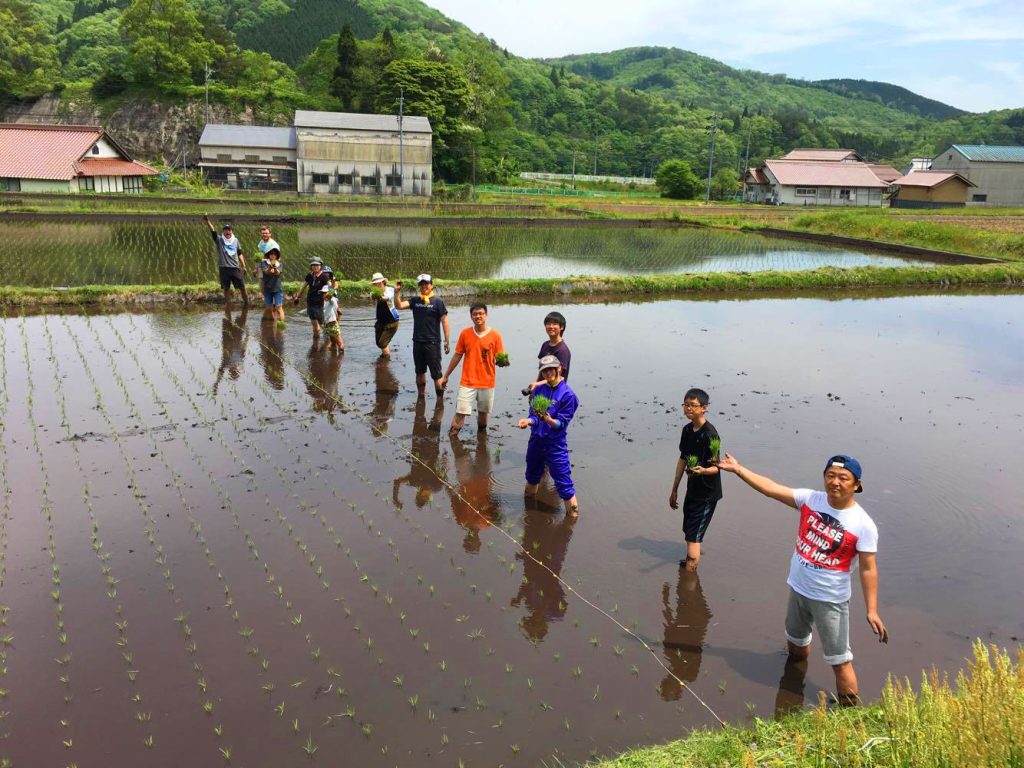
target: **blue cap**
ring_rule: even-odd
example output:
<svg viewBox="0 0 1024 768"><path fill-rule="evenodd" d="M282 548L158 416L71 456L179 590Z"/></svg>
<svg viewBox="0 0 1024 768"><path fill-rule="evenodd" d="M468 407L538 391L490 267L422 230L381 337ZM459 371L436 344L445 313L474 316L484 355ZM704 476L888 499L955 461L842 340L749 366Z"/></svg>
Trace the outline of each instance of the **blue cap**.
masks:
<svg viewBox="0 0 1024 768"><path fill-rule="evenodd" d="M858 484L857 493L863 490L861 485L862 469L860 462L851 456L842 454L838 454L833 456L828 460L824 471L826 471L831 467L837 467L845 469L853 475Z"/></svg>

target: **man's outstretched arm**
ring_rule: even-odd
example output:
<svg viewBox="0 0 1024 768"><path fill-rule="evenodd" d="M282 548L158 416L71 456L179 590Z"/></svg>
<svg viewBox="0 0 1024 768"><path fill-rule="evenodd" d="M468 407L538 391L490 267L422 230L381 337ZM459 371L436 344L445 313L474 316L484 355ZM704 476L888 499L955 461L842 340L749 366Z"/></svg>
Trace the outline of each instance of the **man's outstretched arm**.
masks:
<svg viewBox="0 0 1024 768"><path fill-rule="evenodd" d="M794 508L797 506L795 501L793 489L782 485L764 476L755 473L744 467L731 455L726 453L717 465L720 470L730 472L734 474L755 490L762 494Z"/></svg>

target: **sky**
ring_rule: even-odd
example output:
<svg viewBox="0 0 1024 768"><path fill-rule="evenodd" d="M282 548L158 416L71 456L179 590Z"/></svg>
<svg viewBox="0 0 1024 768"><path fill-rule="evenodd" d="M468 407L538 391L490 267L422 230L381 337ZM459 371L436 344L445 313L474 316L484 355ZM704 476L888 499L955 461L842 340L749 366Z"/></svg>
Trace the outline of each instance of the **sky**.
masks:
<svg viewBox="0 0 1024 768"><path fill-rule="evenodd" d="M425 0L427 4L491 39L514 54L527 57L554 57L647 45L672 46L713 58L734 67L805 79L852 78L894 83L924 96L973 112L1024 107L1024 0L782 0L730 0L726 2L707 0L520 0Z"/></svg>

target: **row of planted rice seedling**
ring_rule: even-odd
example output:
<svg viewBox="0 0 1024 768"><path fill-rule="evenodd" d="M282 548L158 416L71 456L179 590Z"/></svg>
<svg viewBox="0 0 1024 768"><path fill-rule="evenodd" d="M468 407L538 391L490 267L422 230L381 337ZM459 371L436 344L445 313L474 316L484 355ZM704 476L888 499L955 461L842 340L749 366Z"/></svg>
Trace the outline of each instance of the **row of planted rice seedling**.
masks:
<svg viewBox="0 0 1024 768"><path fill-rule="evenodd" d="M90 764L103 749L133 763L288 764L343 754L362 764L491 765L496 759L534 764L559 746L580 758L637 742L647 727L643 720L663 673L656 658L610 618L631 627L625 611L608 604L606 618L579 599L587 585L557 580L560 558L532 520L512 513L477 532L479 548L463 549L464 531L447 500L462 493L439 463L432 466L448 491L421 508L392 501L391 480L414 460L403 440L393 440L346 398L335 394L334 423L309 409L310 391L320 385L306 373L305 361L284 356L279 390L250 365L215 389L219 364L208 351L219 340L208 331L156 343L147 318L126 316L20 318L2 323L4 429L0 459L7 473L8 417L23 404L36 467L36 529L50 570L30 588L34 603L46 602L52 653L10 647L24 676L48 677L42 700L60 697L49 741L40 748L16 719L11 729L10 760ZM547 636L519 614L565 616L564 630ZM14 401L7 381L12 363L27 392ZM44 478L55 461L64 467L59 485ZM10 701L25 707L24 684L12 688ZM16 357L9 348L12 327L20 341ZM475 513L472 501L462 497L460 511ZM10 585L0 584L5 606Z"/></svg>
<svg viewBox="0 0 1024 768"><path fill-rule="evenodd" d="M357 226L273 223L273 235L282 247L285 280L301 280L310 258L318 257L347 279L362 280L378 270L395 277L409 277L426 270L443 279L548 277L593 272L627 274L713 270L717 258L731 270L790 269L817 265L820 261L789 244L781 251L778 244L755 235L691 228L671 229L601 228L574 226L433 227L411 226ZM207 231L198 217L194 223L187 220L150 221L116 220L0 221L0 232L7 246L0 268L0 285L36 287L96 285L192 285L216 280L214 250ZM255 266L259 231L258 222L238 222L235 227L251 268ZM544 274L535 257L547 257L557 263L558 271Z"/></svg>

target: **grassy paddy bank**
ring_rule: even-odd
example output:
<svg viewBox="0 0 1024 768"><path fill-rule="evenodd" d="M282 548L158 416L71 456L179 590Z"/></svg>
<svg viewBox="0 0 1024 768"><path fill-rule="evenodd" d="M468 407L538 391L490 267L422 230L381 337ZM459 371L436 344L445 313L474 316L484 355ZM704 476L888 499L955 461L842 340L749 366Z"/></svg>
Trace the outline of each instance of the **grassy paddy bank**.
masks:
<svg viewBox="0 0 1024 768"><path fill-rule="evenodd" d="M825 268L813 270L678 274L525 279L437 281L439 292L446 297L552 297L618 295L646 295L797 292L834 289L881 288L889 289L966 286L1024 286L1024 263L1000 263L996 264L883 267ZM60 288L0 287L0 305L25 307L73 305L139 305L165 303L196 303L220 301L222 297L218 284L212 282L190 285L94 285ZM364 281L342 281L338 291L340 299L354 301L370 298L369 288ZM254 300L259 300L258 286L254 282L250 286ZM286 293L298 290L298 282L285 285ZM401 278L408 285L414 284L414 277Z"/></svg>
<svg viewBox="0 0 1024 768"><path fill-rule="evenodd" d="M865 708L828 710L823 702L814 710L797 713L776 721L758 719L748 728L729 727L718 731L698 731L685 739L660 746L636 750L600 765L604 768L665 768L679 766L698 768L785 766L789 768L818 768L822 766L860 766L882 768L921 766L1019 766L1024 764L1024 651L1018 647L1016 661L995 646L988 647L979 640L974 647L974 657L953 683L933 672L924 674L916 692L909 681L889 680L879 703Z"/></svg>

